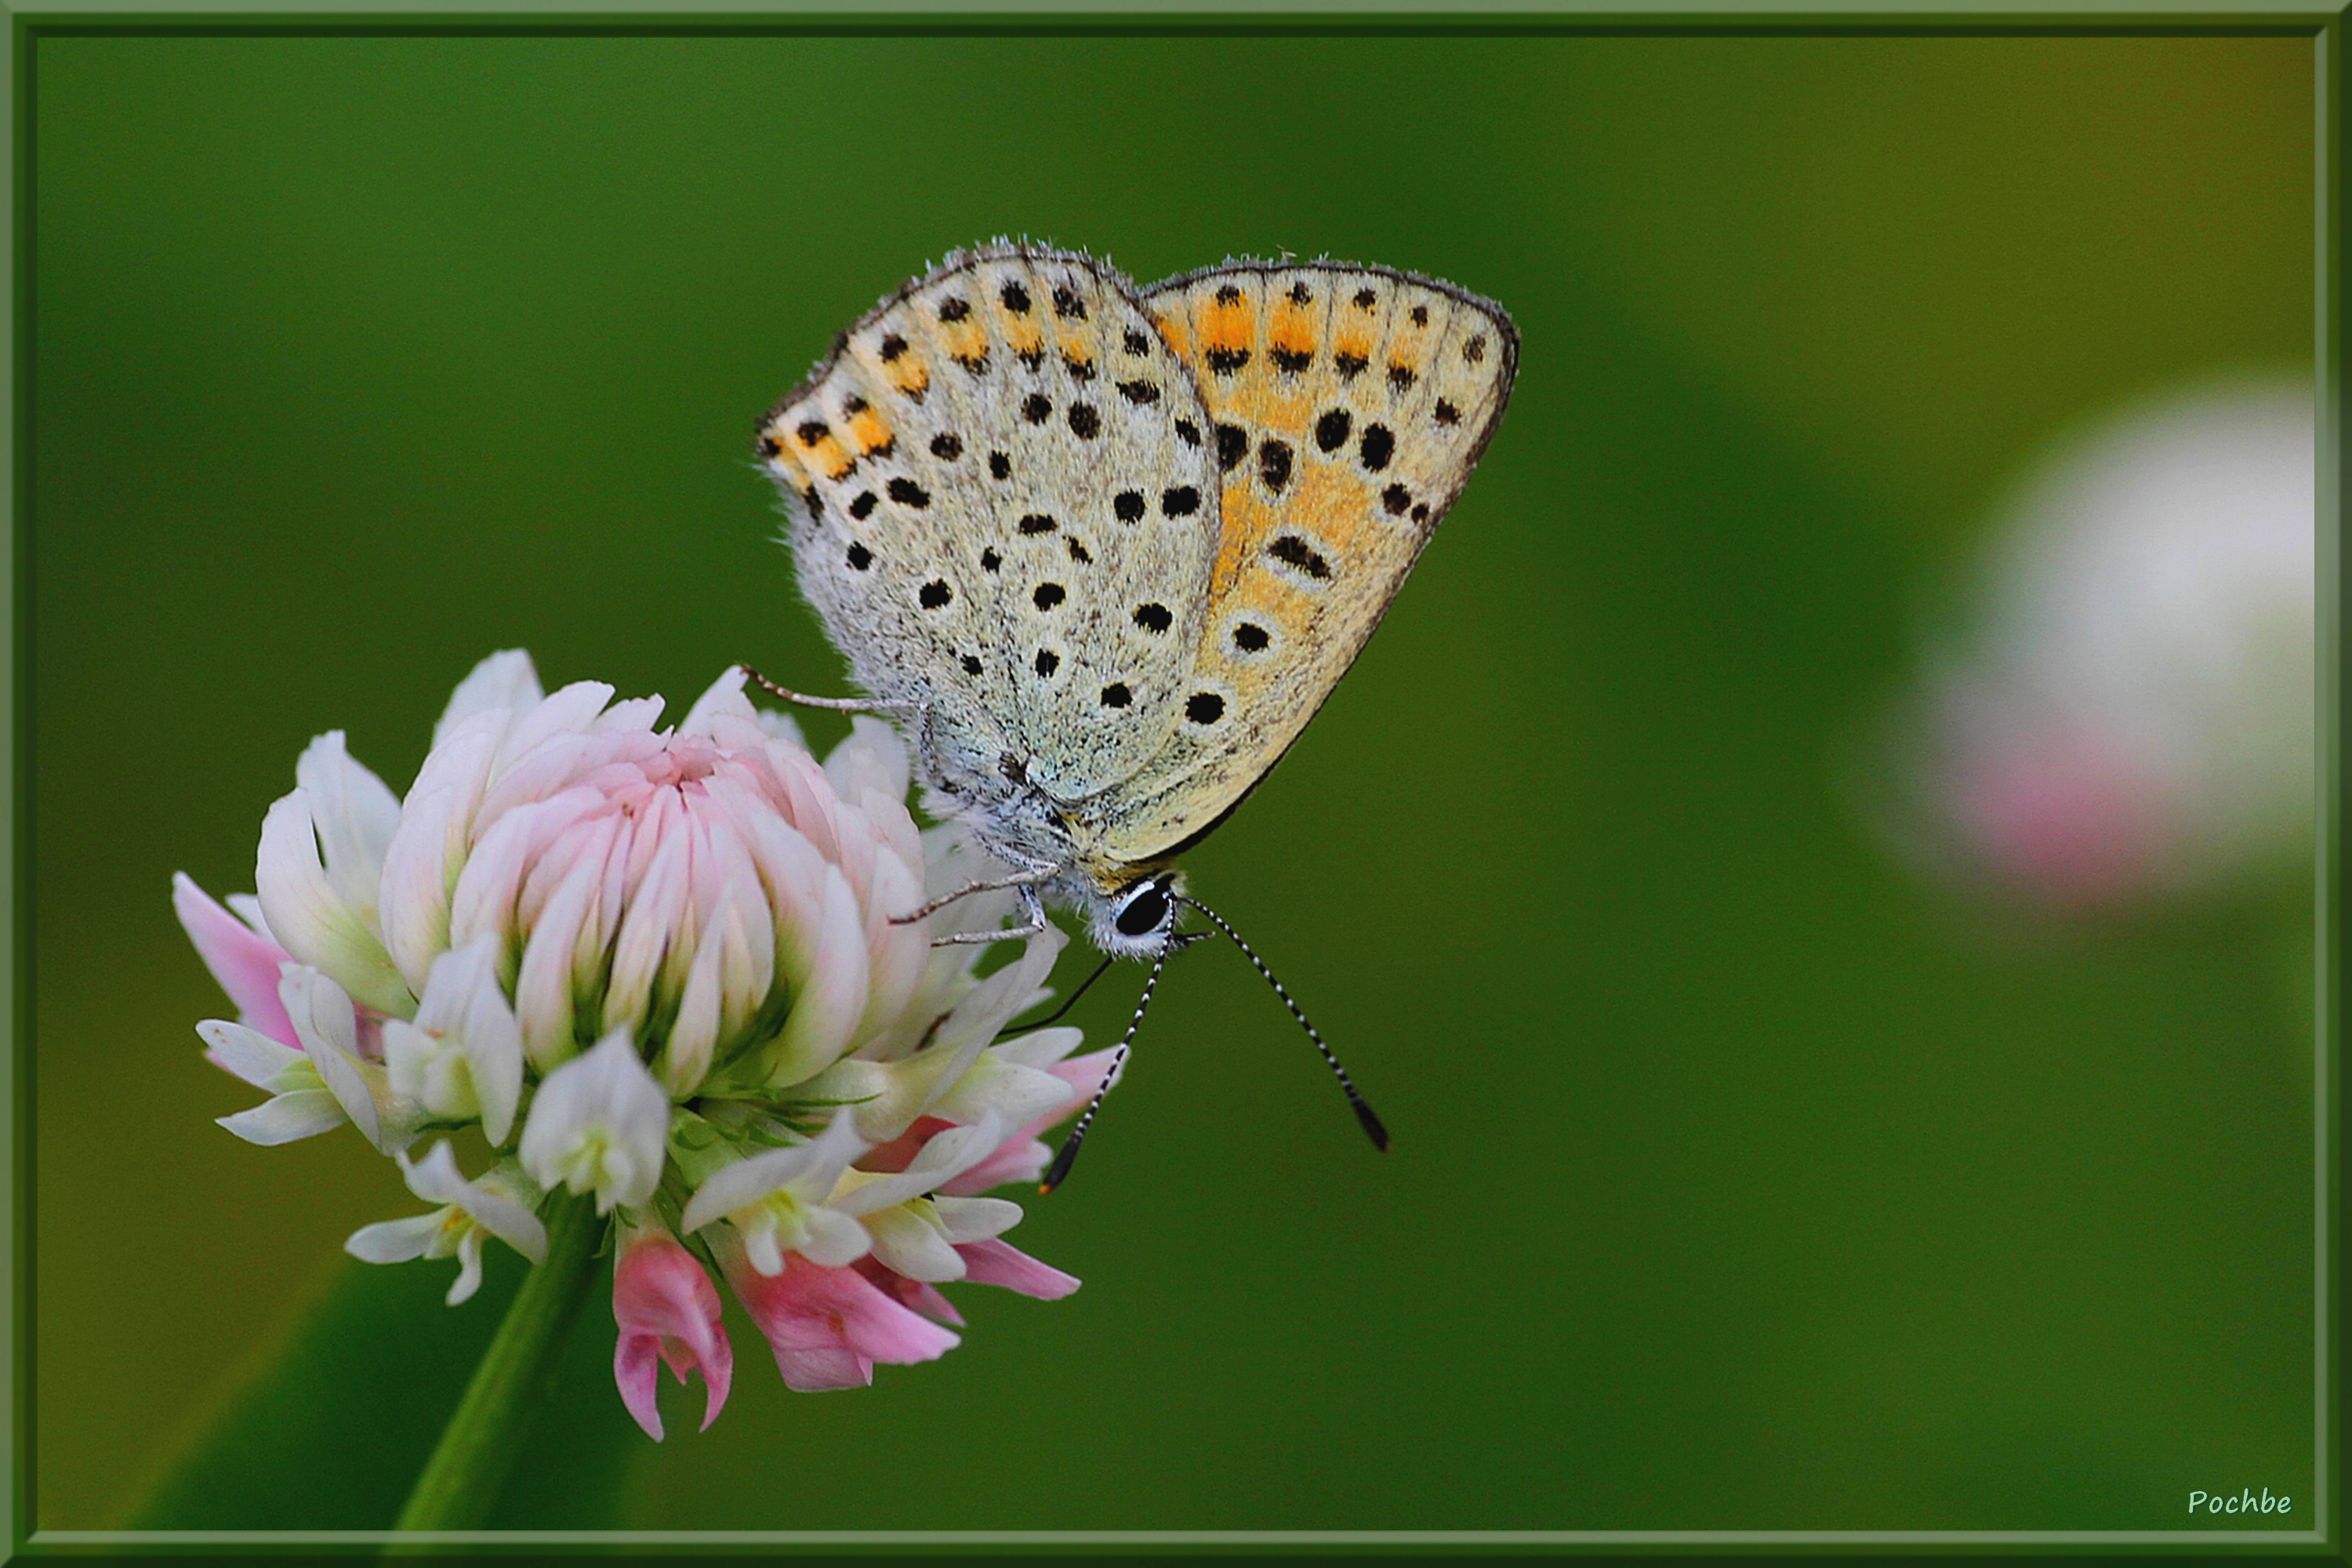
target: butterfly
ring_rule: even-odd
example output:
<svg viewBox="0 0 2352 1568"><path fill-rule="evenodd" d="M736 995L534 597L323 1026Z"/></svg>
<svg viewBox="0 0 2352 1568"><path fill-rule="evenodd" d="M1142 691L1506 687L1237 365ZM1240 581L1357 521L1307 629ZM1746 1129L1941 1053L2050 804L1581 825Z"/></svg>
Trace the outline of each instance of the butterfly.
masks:
<svg viewBox="0 0 2352 1568"><path fill-rule="evenodd" d="M908 919L987 888L1019 888L1025 924L940 940L992 942L1045 929L1046 899L1077 912L1106 955L1154 959L1146 1004L1167 956L1183 945L1179 906L1198 910L1243 947L1323 1050L1377 1143L1386 1136L1301 1011L1229 924L1186 895L1174 861L1229 816L1297 739L1365 644L1496 431L1517 372L1517 334L1503 308L1447 283L1381 266L1237 259L1140 289L1104 261L1064 249L1002 243L954 254L861 317L758 426L757 453L783 494L798 581L867 698L790 700L892 715L910 731L924 784L1013 874L961 887ZM1094 1114L1090 1107L1047 1184L1058 1179Z"/></svg>

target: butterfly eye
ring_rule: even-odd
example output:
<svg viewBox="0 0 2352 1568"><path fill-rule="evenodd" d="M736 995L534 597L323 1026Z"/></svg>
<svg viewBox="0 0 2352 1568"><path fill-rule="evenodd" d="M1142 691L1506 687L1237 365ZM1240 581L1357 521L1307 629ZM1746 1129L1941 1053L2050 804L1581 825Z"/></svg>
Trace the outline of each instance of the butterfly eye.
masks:
<svg viewBox="0 0 2352 1568"><path fill-rule="evenodd" d="M1166 920L1171 907L1164 883L1155 880L1142 884L1129 894L1115 917L1115 927L1120 934L1130 937L1145 936L1159 929Z"/></svg>

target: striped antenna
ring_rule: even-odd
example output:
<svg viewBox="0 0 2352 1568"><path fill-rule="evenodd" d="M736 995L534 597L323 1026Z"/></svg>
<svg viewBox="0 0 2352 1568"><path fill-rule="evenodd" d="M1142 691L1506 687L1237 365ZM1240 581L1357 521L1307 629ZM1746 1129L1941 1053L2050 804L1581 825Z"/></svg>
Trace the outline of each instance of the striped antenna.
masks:
<svg viewBox="0 0 2352 1568"><path fill-rule="evenodd" d="M1275 991L1333 1071L1365 1132L1378 1150L1387 1152L1391 1142L1383 1125L1352 1081L1343 1065L1276 975L1227 921L1204 905L1188 897L1177 895L1177 901L1201 913L1229 937Z"/></svg>

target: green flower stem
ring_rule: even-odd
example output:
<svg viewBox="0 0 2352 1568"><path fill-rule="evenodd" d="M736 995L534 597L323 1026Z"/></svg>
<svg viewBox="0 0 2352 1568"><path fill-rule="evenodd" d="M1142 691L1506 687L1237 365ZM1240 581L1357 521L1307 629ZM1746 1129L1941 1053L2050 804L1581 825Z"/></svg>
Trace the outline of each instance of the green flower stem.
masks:
<svg viewBox="0 0 2352 1568"><path fill-rule="evenodd" d="M595 1213L593 1197L557 1191L546 1212L548 1255L525 1279L438 1444L421 1473L394 1528L403 1531L463 1531L481 1528L512 1464L524 1422L537 1407L546 1377L587 1295L605 1224Z"/></svg>

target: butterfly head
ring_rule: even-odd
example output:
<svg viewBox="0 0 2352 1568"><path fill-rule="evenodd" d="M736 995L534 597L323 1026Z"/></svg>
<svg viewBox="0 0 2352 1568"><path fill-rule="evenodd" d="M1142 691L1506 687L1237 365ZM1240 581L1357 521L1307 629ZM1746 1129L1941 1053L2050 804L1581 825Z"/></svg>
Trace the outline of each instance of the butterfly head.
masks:
<svg viewBox="0 0 2352 1568"><path fill-rule="evenodd" d="M1115 957L1154 958L1166 950L1175 930L1181 889L1179 873L1170 869L1150 875L1109 894L1087 900L1092 937L1099 949Z"/></svg>

